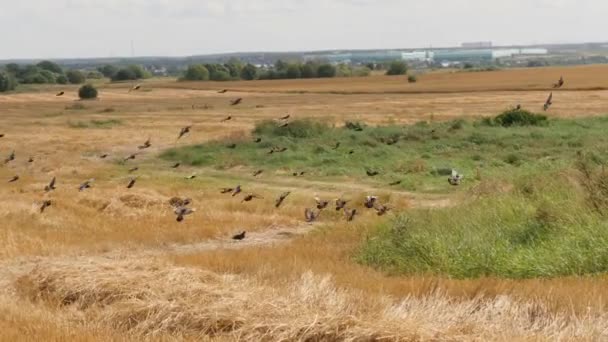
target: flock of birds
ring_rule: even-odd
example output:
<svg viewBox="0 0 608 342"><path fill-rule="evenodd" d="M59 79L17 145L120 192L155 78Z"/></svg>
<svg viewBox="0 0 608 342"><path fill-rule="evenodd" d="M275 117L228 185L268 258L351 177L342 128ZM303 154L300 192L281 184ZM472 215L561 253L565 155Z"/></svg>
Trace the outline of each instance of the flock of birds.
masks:
<svg viewBox="0 0 608 342"><path fill-rule="evenodd" d="M196 209L190 207L193 201L189 198L172 197L169 201L178 222L183 222L186 217L196 212ZM304 213L305 221L309 223L315 222L324 210L329 207L330 201L314 196L316 204L314 208L305 208ZM383 216L392 209L389 205L380 203L378 196L366 196L363 204L364 208L375 210L378 216ZM341 198L333 199L336 211L343 211L346 221L350 222L354 220L358 212L356 208L349 208L348 204L352 201ZM448 184L455 186L460 185L464 177L453 169L451 174L448 178ZM221 194L226 194L235 197L244 192L240 184L233 188L224 188L220 190ZM292 193L288 191L279 195L275 202L275 208L280 208ZM95 179L88 179L78 186L79 193L90 189ZM57 179L54 177L44 188L45 194L56 190ZM45 199L40 204L39 210L41 214L54 204L51 199ZM256 194L251 193L243 195L242 203L264 198ZM191 132L193 126L186 126L180 129L177 139L178 141ZM278 119L278 127L288 127L290 115L286 115ZM145 142L137 147L140 152L153 146L149 137ZM546 112L553 103L553 94L551 92L543 107ZM138 177L131 177L126 185L126 189L132 189L136 184ZM12 162L17 158L14 150L4 161L5 165ZM243 240L246 236L246 230L232 236L233 240ZM274 147L267 153L271 154L285 152L287 148ZM564 77L560 78L553 86L554 90L564 86ZM123 162L137 159L138 153L134 153L124 157ZM242 103L243 98L237 98L229 102L231 106L236 106ZM368 176L373 177L378 175L378 171L366 170ZM129 89L129 92L140 90L142 85L138 84ZM19 181L20 177L16 175L9 180L10 184ZM227 122L232 120L233 116L227 116L220 122ZM177 170L182 164L178 162L170 167ZM127 170L131 173L140 170L137 166ZM264 171L258 170L252 174L255 178ZM305 172L294 172L293 176L303 176ZM110 154L102 154L98 157L105 160ZM60 91L55 96L63 96L66 92ZM196 173L185 178L192 179L196 178ZM227 88L217 92L222 94L227 93ZM341 146L338 141L333 149L337 149ZM253 140L257 143L261 142L261 137ZM34 159L30 157L27 163L33 163ZM396 182L389 185L397 185L401 182ZM521 105L517 105L516 109L521 109ZM6 135L0 134L0 139Z"/></svg>

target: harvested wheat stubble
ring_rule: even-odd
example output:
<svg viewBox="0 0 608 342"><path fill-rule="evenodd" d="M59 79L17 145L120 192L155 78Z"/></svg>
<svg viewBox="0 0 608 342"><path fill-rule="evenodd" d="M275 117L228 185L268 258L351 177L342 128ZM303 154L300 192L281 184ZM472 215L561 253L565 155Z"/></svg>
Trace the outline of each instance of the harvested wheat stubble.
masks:
<svg viewBox="0 0 608 342"><path fill-rule="evenodd" d="M16 281L15 286L22 297L47 303L49 310L61 310L62 316L71 315L71 320L82 322L101 329L110 327L140 337L188 337L205 338L214 337L235 340L296 341L357 341L380 340L386 341L452 339L565 339L576 338L595 339L608 338L606 330L607 315L575 318L571 316L551 313L538 303L521 304L506 296L489 299L454 300L440 294L423 297L410 297L397 301L387 297L367 298L360 293L336 288L329 277L320 277L307 272L296 282L271 288L249 278L232 275L220 275L190 268L177 267L160 261L114 260L107 258L85 258L77 261L72 260L45 262Z"/></svg>

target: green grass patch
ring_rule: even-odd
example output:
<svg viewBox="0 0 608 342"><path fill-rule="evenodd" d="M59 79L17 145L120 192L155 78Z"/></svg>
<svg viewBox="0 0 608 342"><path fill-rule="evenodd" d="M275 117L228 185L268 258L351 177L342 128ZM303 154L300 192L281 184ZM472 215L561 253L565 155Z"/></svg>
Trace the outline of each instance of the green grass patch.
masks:
<svg viewBox="0 0 608 342"><path fill-rule="evenodd" d="M593 150L601 159L608 155L608 119L601 117L578 119L507 119L502 115L489 126L485 120L476 121L456 120L449 122L423 122L412 125L391 125L376 127L350 122L343 126L335 127L319 122L304 120L293 121L286 127L280 127L277 123L268 121L259 123L249 136L242 136L164 151L161 158L186 164L223 170L235 167L243 167L271 172L279 170L289 173L293 171L306 171L306 176L329 180L347 179L367 182L376 185L386 185L397 180L403 180L401 184L392 188L414 191L435 192L446 192L474 186L478 179L498 178L513 179L522 176L563 169L571 165L580 150ZM448 186L446 176L450 174L453 167L465 176L465 181L459 189ZM365 170L379 171L379 176L367 177ZM282 153L268 153L275 147L288 149ZM506 126L495 122L510 122ZM260 137L261 143L253 142Z"/></svg>
<svg viewBox="0 0 608 342"><path fill-rule="evenodd" d="M455 278L501 277L514 278L557 277L608 272L608 222L584 191L580 191L580 184L574 184L567 177L548 173L546 177L524 178L512 193L491 196L449 209L441 210L422 210L405 213L384 225L368 239L357 255L358 261L393 274L415 274L448 276Z"/></svg>

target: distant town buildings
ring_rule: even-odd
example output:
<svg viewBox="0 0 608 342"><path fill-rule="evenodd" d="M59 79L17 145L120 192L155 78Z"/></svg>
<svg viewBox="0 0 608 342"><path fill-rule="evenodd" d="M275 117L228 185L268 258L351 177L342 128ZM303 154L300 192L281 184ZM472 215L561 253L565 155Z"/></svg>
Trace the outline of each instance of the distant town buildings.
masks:
<svg viewBox="0 0 608 342"><path fill-rule="evenodd" d="M461 44L461 47L467 49L477 49L488 48L492 48L492 42L488 41L484 42L466 42Z"/></svg>

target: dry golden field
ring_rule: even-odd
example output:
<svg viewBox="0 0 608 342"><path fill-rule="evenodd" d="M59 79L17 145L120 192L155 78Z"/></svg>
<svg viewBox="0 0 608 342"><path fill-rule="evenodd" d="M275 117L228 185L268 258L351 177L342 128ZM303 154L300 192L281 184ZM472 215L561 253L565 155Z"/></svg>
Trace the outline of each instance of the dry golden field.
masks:
<svg viewBox="0 0 608 342"><path fill-rule="evenodd" d="M164 80L146 81L139 92L127 92L131 84L103 84L98 101L77 101L75 87L62 87L66 96L55 97L59 87L44 87L0 97L0 158L5 159L13 149L17 159L0 167L0 340L62 341L155 340L379 341L416 340L605 340L608 336L607 277L526 280L483 279L459 280L430 276L391 276L357 264L351 256L376 223L390 218L364 213L349 225L339 215L328 215L313 225L304 223L303 208L312 205L314 195L332 199L343 196L359 200L374 192L400 209L415 207L436 210L457 204L461 194L446 195L403 192L369 186L352 177L340 183L276 173L254 178L249 170L237 168L222 171L184 166L176 170L157 156L164 150L230 136L247 136L256 122L289 114L295 118L314 118L339 125L348 119L376 125L492 115L520 103L539 112L555 81L563 74L567 87L554 92L554 104L548 115L570 117L608 114L608 66L579 67L530 69L490 72L432 73L419 76L417 84L408 84L403 77L377 77L322 80L182 83ZM191 197L197 211L178 224L168 202L172 196ZM219 193L219 189L238 185L265 198L248 204ZM274 198L286 190L293 194L280 210L273 208ZM131 175L126 171L137 166L138 181L134 189L125 189ZM243 242L233 242L230 237L243 229L251 233ZM57 190L45 194L44 185L57 176ZM193 125L192 133L177 141L181 126ZM94 178L91 189L79 193L79 183ZM53 205L40 215L40 202L50 198ZM140 151L136 148L150 137L152 148ZM243 97L241 106L229 106L230 99ZM137 151L137 158L122 164L120 160ZM230 114L235 119L224 124L219 121ZM6 182L16 174L21 178L15 184ZM197 179L184 179L195 172Z"/></svg>

